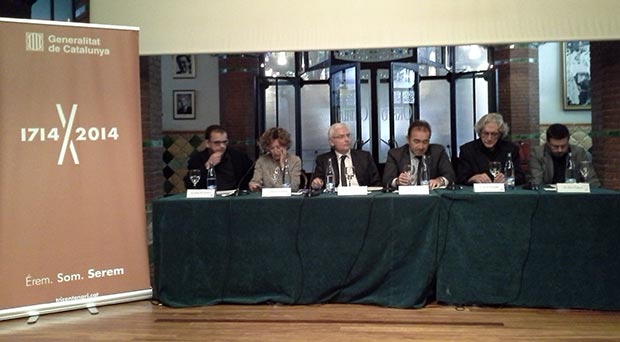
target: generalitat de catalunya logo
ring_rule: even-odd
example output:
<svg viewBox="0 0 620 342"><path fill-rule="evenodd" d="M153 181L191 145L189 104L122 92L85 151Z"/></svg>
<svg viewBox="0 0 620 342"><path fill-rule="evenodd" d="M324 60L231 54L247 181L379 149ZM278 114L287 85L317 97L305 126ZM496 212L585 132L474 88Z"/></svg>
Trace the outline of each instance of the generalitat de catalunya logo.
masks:
<svg viewBox="0 0 620 342"><path fill-rule="evenodd" d="M110 49L102 46L102 40L100 37L84 35L82 36L66 36L50 34L46 35L41 32L25 32L25 50L32 52L45 52L61 54L82 55L92 55L102 57L110 55L111 53Z"/></svg>
<svg viewBox="0 0 620 342"><path fill-rule="evenodd" d="M26 32L25 40L26 46L26 51L45 51L44 37L44 33L34 32Z"/></svg>

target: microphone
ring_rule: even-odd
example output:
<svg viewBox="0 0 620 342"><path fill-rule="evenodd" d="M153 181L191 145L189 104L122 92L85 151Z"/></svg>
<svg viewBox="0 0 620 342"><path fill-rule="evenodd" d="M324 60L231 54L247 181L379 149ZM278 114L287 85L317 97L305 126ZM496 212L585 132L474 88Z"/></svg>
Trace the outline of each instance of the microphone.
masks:
<svg viewBox="0 0 620 342"><path fill-rule="evenodd" d="M251 171L253 171L254 168L258 160L258 157L251 165L242 177L239 182L233 193L234 193L235 196L238 196L240 192L240 188L244 181L248 176ZM270 152L268 151L264 153L262 154L264 155L270 155Z"/></svg>
<svg viewBox="0 0 620 342"><path fill-rule="evenodd" d="M309 197L319 196L321 194L321 190L320 188L315 190L312 189L312 181L314 178L316 171L316 164L310 178L308 180L306 186L306 196Z"/></svg>

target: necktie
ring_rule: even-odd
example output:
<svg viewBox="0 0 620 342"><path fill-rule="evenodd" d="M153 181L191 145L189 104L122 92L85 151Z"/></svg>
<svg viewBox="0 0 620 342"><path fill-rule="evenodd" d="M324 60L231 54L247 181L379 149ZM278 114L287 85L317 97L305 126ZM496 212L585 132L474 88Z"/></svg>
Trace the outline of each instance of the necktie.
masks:
<svg viewBox="0 0 620 342"><path fill-rule="evenodd" d="M423 166L422 160L422 156L415 156L415 157L417 160L418 164L417 166L416 185L420 185L421 183L421 177Z"/></svg>
<svg viewBox="0 0 620 342"><path fill-rule="evenodd" d="M340 159L340 185L343 186L347 186L346 169L345 163L346 155L342 155Z"/></svg>

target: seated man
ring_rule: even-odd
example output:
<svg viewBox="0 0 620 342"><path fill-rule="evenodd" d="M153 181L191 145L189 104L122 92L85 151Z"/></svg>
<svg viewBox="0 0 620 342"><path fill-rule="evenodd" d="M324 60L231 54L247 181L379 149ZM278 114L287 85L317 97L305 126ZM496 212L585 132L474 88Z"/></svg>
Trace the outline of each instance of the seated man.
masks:
<svg viewBox="0 0 620 342"><path fill-rule="evenodd" d="M341 169L344 162L344 167L353 166L355 174L348 185L371 186L381 186L381 181L378 170L369 152L361 150L351 150L351 142L350 131L346 124L342 123L336 123L331 125L328 131L328 141L332 149L331 151L317 156L315 169L311 182L311 186L316 189L323 187L325 183L325 177L328 166L328 160L332 159L332 165L334 169L335 187L339 186L347 179L340 176L345 174L345 170Z"/></svg>
<svg viewBox="0 0 620 342"><path fill-rule="evenodd" d="M570 133L567 127L561 124L553 124L546 130L546 144L532 148L529 160L529 169L528 180L536 184L552 184L565 182L565 173L566 169L568 152L571 152L575 167L579 168L582 161L591 161L591 156L586 150L579 146L569 144ZM591 166L585 181L599 188L600 182L593 168Z"/></svg>
<svg viewBox="0 0 620 342"><path fill-rule="evenodd" d="M419 120L413 122L409 127L407 136L408 144L398 148L392 149L388 152L387 160L385 165L383 179L384 186L394 189L401 185L410 185L410 175L404 170L408 165L412 165L412 170L418 170L418 165L421 161L421 156L426 156L426 161L429 174L429 186L432 189L454 183L455 179L455 174L448 156L442 145L436 144L430 144L431 128L428 122Z"/></svg>
<svg viewBox="0 0 620 342"><path fill-rule="evenodd" d="M507 140L503 140L508 136L509 126L503 119L502 115L497 113L490 113L481 117L476 123L475 128L479 138L465 144L460 147L460 151L457 170L457 180L458 184L471 185L474 183L504 183L505 179L503 171L495 175L490 174L490 162L499 162L502 168L506 163L510 154L514 170L515 184L518 185L525 183L525 175L520 166L520 158L518 146Z"/></svg>
<svg viewBox="0 0 620 342"><path fill-rule="evenodd" d="M248 189L248 181L251 174L252 161L248 158L246 154L235 150L227 148L228 142L227 133L223 127L218 125L210 125L205 132L205 143L207 147L202 151L196 151L189 157L187 170L196 169L201 170L201 177L199 182L195 188L202 189L206 188L206 177L207 173L206 169L211 165L215 168L217 183L217 190L232 190L238 187L241 189ZM187 175L183 178L187 189L192 189L194 188Z"/></svg>

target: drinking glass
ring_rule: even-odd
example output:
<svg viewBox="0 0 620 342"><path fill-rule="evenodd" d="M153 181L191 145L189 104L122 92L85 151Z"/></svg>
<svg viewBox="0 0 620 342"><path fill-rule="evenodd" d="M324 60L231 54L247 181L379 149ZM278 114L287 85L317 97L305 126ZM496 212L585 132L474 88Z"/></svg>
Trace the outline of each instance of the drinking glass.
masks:
<svg viewBox="0 0 620 342"><path fill-rule="evenodd" d="M579 171L582 177L583 181L584 182L588 182L588 176L590 175L591 171L591 162L586 160L587 161L581 161L579 169Z"/></svg>
<svg viewBox="0 0 620 342"><path fill-rule="evenodd" d="M408 164L404 166L403 171L404 172L409 176L409 183L410 185L414 185L415 181L414 177L413 179L414 174L413 173L414 169L412 164Z"/></svg>
<svg viewBox="0 0 620 342"><path fill-rule="evenodd" d="M190 180L194 187L195 189L201 177L201 170L197 169L191 169L189 170L188 171L188 175Z"/></svg>
<svg viewBox="0 0 620 342"><path fill-rule="evenodd" d="M495 179L498 174L500 173L501 169L501 163L498 161L491 161L489 165L489 171L493 177Z"/></svg>
<svg viewBox="0 0 620 342"><path fill-rule="evenodd" d="M350 186L351 186L351 182L355 174L355 168L352 166L347 166L346 169L345 173L347 180L347 185Z"/></svg>

